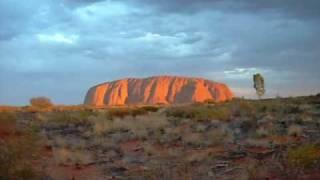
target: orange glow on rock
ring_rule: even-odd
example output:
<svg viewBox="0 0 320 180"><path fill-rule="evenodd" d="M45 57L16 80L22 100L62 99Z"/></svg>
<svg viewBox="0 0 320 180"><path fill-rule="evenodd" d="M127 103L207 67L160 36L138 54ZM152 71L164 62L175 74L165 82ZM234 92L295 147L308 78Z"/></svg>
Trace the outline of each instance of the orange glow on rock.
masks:
<svg viewBox="0 0 320 180"><path fill-rule="evenodd" d="M93 87L89 90L85 99L85 104L96 106L111 105L151 104L159 104L157 103L170 104L188 103L197 102L203 102L207 100L212 100L218 102L229 100L233 98L233 94L229 88L224 84L200 78L192 78L172 76L156 76L158 77L153 77L142 79L129 78L101 84Z"/></svg>

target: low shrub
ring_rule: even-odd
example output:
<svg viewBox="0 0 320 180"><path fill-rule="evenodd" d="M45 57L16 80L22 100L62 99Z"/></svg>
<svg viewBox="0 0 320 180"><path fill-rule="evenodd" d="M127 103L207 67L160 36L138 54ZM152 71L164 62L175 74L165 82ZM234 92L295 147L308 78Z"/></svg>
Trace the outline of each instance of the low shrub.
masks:
<svg viewBox="0 0 320 180"><path fill-rule="evenodd" d="M16 133L17 129L16 128L16 123L17 117L16 119L16 114L15 114L11 112L0 112L0 139L1 141L1 136L7 136Z"/></svg>
<svg viewBox="0 0 320 180"><path fill-rule="evenodd" d="M219 120L226 121L230 120L231 116L231 114L230 109L224 106L214 106L214 107L199 105L193 105L193 106L173 107L166 110L166 114L168 117L185 118L197 120L212 120L216 119Z"/></svg>
<svg viewBox="0 0 320 180"><path fill-rule="evenodd" d="M188 145L199 146L203 145L204 141L204 137L205 138L202 133L187 133L182 136L182 141L186 144Z"/></svg>
<svg viewBox="0 0 320 180"><path fill-rule="evenodd" d="M201 109L194 114L196 114L195 119L198 120L210 120L215 119L219 120L226 121L230 120L231 113L229 109L226 107L221 107L215 108L214 106L211 110L211 108Z"/></svg>
<svg viewBox="0 0 320 180"><path fill-rule="evenodd" d="M107 119L102 116L92 117L91 116L90 121L92 124L93 130L96 135L102 135L106 133L112 133L118 131L130 131L138 138L142 138L142 136L147 136L147 130L151 130L155 131L168 125L169 124L168 120L164 117L157 115L150 115L148 116L138 116L135 118L128 116L124 118L118 118L110 120L111 119Z"/></svg>
<svg viewBox="0 0 320 180"><path fill-rule="evenodd" d="M208 99L204 101L204 103L209 104L213 104L213 105L218 103L214 100L212 99Z"/></svg>
<svg viewBox="0 0 320 180"><path fill-rule="evenodd" d="M288 106L286 110L288 113L293 114L298 114L303 112L303 110L298 106Z"/></svg>
<svg viewBox="0 0 320 180"><path fill-rule="evenodd" d="M144 115L148 113L148 111L146 109L142 108L134 108L129 111L131 116L134 117Z"/></svg>
<svg viewBox="0 0 320 180"><path fill-rule="evenodd" d="M317 163L319 163L320 159L320 148L312 144L307 144L296 148L290 148L288 151L288 162L289 166L294 168L303 169L311 168Z"/></svg>
<svg viewBox="0 0 320 180"><path fill-rule="evenodd" d="M2 127L4 124L9 124L7 123L14 124L16 123L16 115L14 113L10 112L0 112L0 123Z"/></svg>
<svg viewBox="0 0 320 180"><path fill-rule="evenodd" d="M49 123L55 123L58 125L62 126L71 124L78 125L82 125L89 124L89 122L87 120L92 116L97 116L98 114L99 113L85 110L82 110L78 111L62 111L50 113L47 114L46 117Z"/></svg>
<svg viewBox="0 0 320 180"><path fill-rule="evenodd" d="M298 137L296 136L301 136L303 132L303 130L301 126L297 125L291 125L288 129L288 135Z"/></svg>
<svg viewBox="0 0 320 180"><path fill-rule="evenodd" d="M157 112L160 108L161 107L153 106L144 106L139 109L142 109L149 112Z"/></svg>
<svg viewBox="0 0 320 180"><path fill-rule="evenodd" d="M126 116L130 115L130 112L128 108L113 108L115 109L110 109L107 113L107 117L108 115L109 119L112 119L116 117L123 118Z"/></svg>
<svg viewBox="0 0 320 180"><path fill-rule="evenodd" d="M269 135L269 131L267 129L263 128L258 128L256 131L256 138L264 138L268 136Z"/></svg>
<svg viewBox="0 0 320 180"><path fill-rule="evenodd" d="M89 110L81 110L79 111L78 111L74 114L77 114L78 118L81 119L86 119L84 120L88 119L88 117L97 115L97 113Z"/></svg>
<svg viewBox="0 0 320 180"><path fill-rule="evenodd" d="M52 122L63 123L67 123L72 122L76 119L74 118L69 114L71 113L65 112L61 112L53 114L50 118L51 121L52 119Z"/></svg>
<svg viewBox="0 0 320 180"><path fill-rule="evenodd" d="M229 105L230 109L231 108L233 116L238 117L250 117L254 116L256 112L256 108L257 108L254 104L244 100L233 100Z"/></svg>
<svg viewBox="0 0 320 180"><path fill-rule="evenodd" d="M141 107L128 107L112 108L108 109L107 113L107 117L108 119L121 118L121 119L127 116L133 116L131 117L141 116L149 113L150 112L156 112L158 111L160 107L154 106L143 106Z"/></svg>
<svg viewBox="0 0 320 180"><path fill-rule="evenodd" d="M166 116L169 117L184 118L186 118L191 115L187 114L189 113L185 111L184 108L178 107L173 107L171 108L166 110Z"/></svg>
<svg viewBox="0 0 320 180"><path fill-rule="evenodd" d="M251 119L248 119L241 121L240 125L240 129L246 134L254 133L258 126L258 124L256 120Z"/></svg>
<svg viewBox="0 0 320 180"><path fill-rule="evenodd" d="M31 106L39 108L48 108L53 106L53 104L49 98L45 97L33 97L35 98L31 98L30 101Z"/></svg>
<svg viewBox="0 0 320 180"><path fill-rule="evenodd" d="M34 166L34 161L39 158L39 151L38 147L40 147L38 138L30 129L18 130L17 128L13 114L0 114L0 127L5 128L6 132L4 136L0 136L0 179L40 179L40 173ZM1 129L0 129L0 135L5 132ZM10 128L8 128L8 123L10 123Z"/></svg>
<svg viewBox="0 0 320 180"><path fill-rule="evenodd" d="M271 145L269 140L265 139L256 139L248 138L246 141L246 145L250 147L260 147L269 148L270 146Z"/></svg>
<svg viewBox="0 0 320 180"><path fill-rule="evenodd" d="M93 162L93 156L90 152L83 150L73 150L66 148L54 148L53 150L53 154L56 162L57 164L68 165L85 165L89 164Z"/></svg>
<svg viewBox="0 0 320 180"><path fill-rule="evenodd" d="M233 142L234 138L233 134L226 128L224 127L219 127L221 128L214 129L207 133L207 138L210 146L211 145L222 145L224 143L229 143Z"/></svg>
<svg viewBox="0 0 320 180"><path fill-rule="evenodd" d="M20 108L22 107L8 106L4 106L0 105L0 112L16 112L22 109Z"/></svg>

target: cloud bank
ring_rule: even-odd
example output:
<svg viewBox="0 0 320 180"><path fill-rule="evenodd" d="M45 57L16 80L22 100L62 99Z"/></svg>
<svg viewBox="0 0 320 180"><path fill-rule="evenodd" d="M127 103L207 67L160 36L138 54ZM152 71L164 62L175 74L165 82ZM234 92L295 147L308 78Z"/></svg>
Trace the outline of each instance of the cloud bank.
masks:
<svg viewBox="0 0 320 180"><path fill-rule="evenodd" d="M258 0L254 1L246 0L161 0L126 0L122 1L108 0L33 0L26 2L15 0L1 0L0 5L0 104L24 105L30 97L41 95L51 97L54 102L68 104L81 104L88 88L97 83L130 76L141 77L163 74L175 75L199 76L224 82L230 85L238 96L254 97L254 91L252 87L252 74L258 72L265 76L267 88L267 96L285 96L315 93L319 91L320 43L320 1L314 0L303 1L297 0Z"/></svg>

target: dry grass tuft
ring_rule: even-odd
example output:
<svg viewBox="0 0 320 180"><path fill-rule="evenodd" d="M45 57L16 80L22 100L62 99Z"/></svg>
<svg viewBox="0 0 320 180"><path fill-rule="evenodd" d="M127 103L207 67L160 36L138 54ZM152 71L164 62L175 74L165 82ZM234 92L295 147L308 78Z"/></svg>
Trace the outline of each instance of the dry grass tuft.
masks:
<svg viewBox="0 0 320 180"><path fill-rule="evenodd" d="M84 165L89 164L93 162L93 157L91 153L87 151L81 150L72 150L68 148L53 148L53 153L55 160L57 164L66 165Z"/></svg>
<svg viewBox="0 0 320 180"><path fill-rule="evenodd" d="M221 128L214 129L207 133L207 134L209 145L220 145L224 143L229 143L233 142L234 138L233 134L231 133L229 129L223 127L219 127Z"/></svg>
<svg viewBox="0 0 320 180"><path fill-rule="evenodd" d="M294 168L303 169L310 168L314 166L318 163L320 162L320 148L316 146L311 144L307 144L296 148L292 148L288 150L288 160L289 166Z"/></svg>
<svg viewBox="0 0 320 180"><path fill-rule="evenodd" d="M303 131L302 127L298 125L291 125L288 129L288 135L291 136L296 136L294 137L301 136L303 132Z"/></svg>
<svg viewBox="0 0 320 180"><path fill-rule="evenodd" d="M169 124L165 116L155 115L150 114L149 116L138 116L134 118L129 116L122 118L123 119L118 118L111 120L107 119L104 117L99 116L95 117L91 117L90 120L92 122L93 130L96 135L101 135L106 133L110 133L123 130L128 130L138 137L145 136L147 135L147 130L156 130L164 127L168 125Z"/></svg>

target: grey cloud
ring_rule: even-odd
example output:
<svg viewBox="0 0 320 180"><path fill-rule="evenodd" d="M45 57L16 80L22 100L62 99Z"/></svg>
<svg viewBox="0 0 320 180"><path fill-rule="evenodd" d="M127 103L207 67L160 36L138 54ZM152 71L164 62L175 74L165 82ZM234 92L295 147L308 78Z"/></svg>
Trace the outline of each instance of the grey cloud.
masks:
<svg viewBox="0 0 320 180"><path fill-rule="evenodd" d="M252 13L263 12L272 12L281 13L292 16L300 18L320 18L320 12L319 10L320 6L320 1L316 0L309 0L305 1L297 0L253 0L255 1L249 0L196 0L198 1L190 0L164 0L160 1L156 0L131 0L141 5L150 5L160 11L170 12L175 13L194 13L204 11L220 11L235 12L235 11Z"/></svg>
<svg viewBox="0 0 320 180"><path fill-rule="evenodd" d="M63 21L67 20L70 16L67 8L64 7L59 1L49 0L34 0L26 2L22 2L18 0L2 0L0 3L0 23L1 27L0 34L0 40L9 40L21 34L26 34L38 31L40 29L47 29Z"/></svg>
<svg viewBox="0 0 320 180"><path fill-rule="evenodd" d="M269 88L274 95L278 88L282 92L307 93L311 88L315 89L319 88L318 72L320 47L319 40L320 27L315 20L319 14L315 9L319 4L312 0L304 3L301 8L299 1L291 0L276 1L214 0L201 0L197 1L185 0L164 1L146 0L108 1L108 3L99 0L77 1L31 0L29 5L20 1L16 11L14 5L8 1L0 1L0 7L5 10L0 12L0 47L0 103L19 104L27 103L28 98L38 95L48 95L57 103L81 103L86 90L94 84L123 77L134 76L138 77L163 74L195 76L202 76L219 81L229 83L231 87L241 89L251 88L251 77L250 72L244 75L240 73L230 77L223 72L238 68L248 69L255 68L265 74ZM307 82L310 88L296 87L295 84ZM39 41L39 35L44 35L44 41ZM72 37L77 37L71 44ZM11 77L9 81L3 77ZM106 9L113 7L120 9ZM58 88L57 84L64 84Z"/></svg>
<svg viewBox="0 0 320 180"><path fill-rule="evenodd" d="M61 2L62 3L63 3L72 8L75 8L84 6L89 5L95 3L106 1L107 0L60 0Z"/></svg>
<svg viewBox="0 0 320 180"><path fill-rule="evenodd" d="M21 31L20 29L27 25L29 20L30 20L30 16L28 13L29 10L31 10L31 7L27 5L22 6L24 7L16 6L17 1L11 1L5 0L0 2L0 10L1 8L0 17L0 25L1 23L0 38L2 40L7 40L12 38L13 37Z"/></svg>

